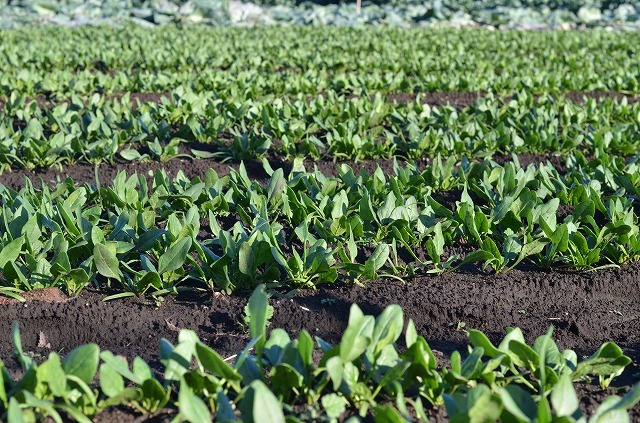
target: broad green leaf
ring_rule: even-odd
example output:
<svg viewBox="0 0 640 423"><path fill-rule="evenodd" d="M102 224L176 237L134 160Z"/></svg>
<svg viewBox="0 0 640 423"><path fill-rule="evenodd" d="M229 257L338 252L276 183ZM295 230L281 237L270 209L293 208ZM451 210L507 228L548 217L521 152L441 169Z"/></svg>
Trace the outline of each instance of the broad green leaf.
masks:
<svg viewBox="0 0 640 423"><path fill-rule="evenodd" d="M221 423L227 423L236 422L237 420L235 413L231 405L231 401L223 391L219 390L217 393L217 403L216 422Z"/></svg>
<svg viewBox="0 0 640 423"><path fill-rule="evenodd" d="M521 421L526 422L534 422L537 416L537 406L532 396L520 387L512 384L504 388L498 388L498 393L506 410Z"/></svg>
<svg viewBox="0 0 640 423"><path fill-rule="evenodd" d="M139 159L141 157L140 153L136 150L132 149L122 149L119 154L126 160L130 161Z"/></svg>
<svg viewBox="0 0 640 423"><path fill-rule="evenodd" d="M200 342L196 343L196 355L205 370L214 374L222 378L231 381L237 381L242 380L242 377L226 362L220 356L217 352Z"/></svg>
<svg viewBox="0 0 640 423"><path fill-rule="evenodd" d="M375 347L376 353L380 351L386 346L395 342L401 335L404 322L402 309L397 305L390 305L384 309L382 313L376 318L376 320L373 332L372 343Z"/></svg>
<svg viewBox="0 0 640 423"><path fill-rule="evenodd" d="M248 241L242 244L239 249L238 254L238 268L243 274L248 275L254 276L255 274L254 270L255 264L254 266L255 261L254 246L250 245Z"/></svg>
<svg viewBox="0 0 640 423"><path fill-rule="evenodd" d="M262 353L262 349L266 341L266 330L268 319L269 302L267 293L264 285L259 285L253 292L251 296L247 307L249 322L249 330L252 337L258 339L256 349L259 353L259 357Z"/></svg>
<svg viewBox="0 0 640 423"><path fill-rule="evenodd" d="M271 423L285 423L285 417L282 408L282 404L266 385L261 380L255 380L249 386L244 396L240 402L239 407L242 413L242 417L243 421Z"/></svg>
<svg viewBox="0 0 640 423"><path fill-rule="evenodd" d="M538 367L539 361L539 357L537 353L530 347L524 343L520 342L516 340L512 340L509 344L509 355L516 366L526 368L533 371Z"/></svg>
<svg viewBox="0 0 640 423"><path fill-rule="evenodd" d="M269 201L271 201L278 196L281 195L285 188L287 183L284 177L284 172L282 168L278 168L272 175L267 187L267 193Z"/></svg>
<svg viewBox="0 0 640 423"><path fill-rule="evenodd" d="M344 376L344 366L339 356L335 356L328 359L326 363L326 369L330 379L333 384L333 389L337 391L340 387L342 383Z"/></svg>
<svg viewBox="0 0 640 423"><path fill-rule="evenodd" d="M13 240L4 246L0 252L0 268L3 268L7 263L15 261L19 256L21 252L22 247L24 243L24 237L22 236Z"/></svg>
<svg viewBox="0 0 640 423"><path fill-rule="evenodd" d="M57 353L52 352L49 356L48 359L39 366L36 371L39 382L46 382L53 395L59 397L64 397L67 386L65 372L64 372L60 358Z"/></svg>
<svg viewBox="0 0 640 423"><path fill-rule="evenodd" d="M94 246L93 257L94 263L98 272L102 275L108 278L112 278L120 281L119 262L116 256L115 250L108 247L102 244L97 244Z"/></svg>
<svg viewBox="0 0 640 423"><path fill-rule="evenodd" d="M166 405L170 397L170 390L166 391L158 381L152 377L148 379L144 380L140 388L142 392L142 401L146 408L153 412L158 411Z"/></svg>
<svg viewBox="0 0 640 423"><path fill-rule="evenodd" d="M337 419L343 414L346 409L347 403L343 397L333 393L322 396L321 403L323 408L327 415L331 419Z"/></svg>
<svg viewBox="0 0 640 423"><path fill-rule="evenodd" d="M95 374L98 368L100 350L97 344L87 344L76 348L69 353L65 358L63 362L63 367L66 374L76 376L84 382L88 384L92 381Z"/></svg>
<svg viewBox="0 0 640 423"><path fill-rule="evenodd" d="M631 363L631 359L623 354L619 346L612 342L607 342L600 347L597 352L587 359L579 363L572 375L573 379L575 380L585 375L592 375L609 376L619 374L625 367Z"/></svg>
<svg viewBox="0 0 640 423"><path fill-rule="evenodd" d="M636 383L632 389L623 397L612 396L605 399L591 417L588 423L624 423L629 421L629 415L627 410L631 409L640 403L640 383Z"/></svg>
<svg viewBox="0 0 640 423"><path fill-rule="evenodd" d="M375 406L374 409L375 423L405 423L406 421L402 416L394 407L390 406Z"/></svg>
<svg viewBox="0 0 640 423"><path fill-rule="evenodd" d="M550 395L551 404L557 416L572 416L577 411L579 411L579 401L572 384L570 373L565 372L560 377L558 382L552 391Z"/></svg>
<svg viewBox="0 0 640 423"><path fill-rule="evenodd" d="M17 400L15 397L11 397L9 401L9 406L7 412L7 423L26 423L23 417L23 413Z"/></svg>
<svg viewBox="0 0 640 423"><path fill-rule="evenodd" d="M162 274L166 272L173 271L181 268L185 261L191 247L192 241L191 237L184 237L171 246L158 260L158 273Z"/></svg>
<svg viewBox="0 0 640 423"><path fill-rule="evenodd" d="M372 316L365 316L357 305L353 304L350 309L350 314L347 328L343 334L341 339L340 350L340 358L344 364L349 363L358 358L367 348L371 342L375 321Z"/></svg>
<svg viewBox="0 0 640 423"><path fill-rule="evenodd" d="M124 380L120 374L114 370L108 365L102 364L99 371L100 379L100 387L103 393L109 397L114 397L118 395L123 391L125 387Z"/></svg>
<svg viewBox="0 0 640 423"><path fill-rule="evenodd" d="M209 410L204 402L192 392L184 378L181 378L178 399L178 405L179 413L185 421L192 423L211 423L212 419Z"/></svg>
<svg viewBox="0 0 640 423"><path fill-rule="evenodd" d="M374 279L376 271L380 269L387 261L389 257L390 250L389 245L385 243L380 243L376 248L372 254L365 263L365 269L364 273L366 277Z"/></svg>
<svg viewBox="0 0 640 423"><path fill-rule="evenodd" d="M407 325L405 336L405 341L407 348L410 348L416 341L418 337L416 328L414 323L412 319L409 319L409 321Z"/></svg>
<svg viewBox="0 0 640 423"><path fill-rule="evenodd" d="M468 338L471 345L475 347L482 347L486 356L494 358L504 353L496 348L486 336L483 332L475 329L470 329L467 333Z"/></svg>
<svg viewBox="0 0 640 423"><path fill-rule="evenodd" d="M167 233L165 230L157 229L151 229L153 230L146 231L140 235L136 244L136 249L141 252L145 252L151 249L157 240Z"/></svg>

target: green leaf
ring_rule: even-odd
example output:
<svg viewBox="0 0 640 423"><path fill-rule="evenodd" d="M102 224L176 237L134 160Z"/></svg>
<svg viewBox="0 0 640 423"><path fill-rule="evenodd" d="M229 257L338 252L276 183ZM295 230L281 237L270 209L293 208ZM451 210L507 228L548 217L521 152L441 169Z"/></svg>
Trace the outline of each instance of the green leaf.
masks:
<svg viewBox="0 0 640 423"><path fill-rule="evenodd" d="M117 396L124 390L125 386L123 377L110 366L105 364L101 364L99 372L100 378L100 388L104 394L111 398Z"/></svg>
<svg viewBox="0 0 640 423"><path fill-rule="evenodd" d="M574 415L578 411L579 413L579 400L573 387L571 377L568 372L564 372L560 377L558 382L552 391L550 397L551 403L555 411L556 415L560 417L565 416L569 417Z"/></svg>
<svg viewBox="0 0 640 423"><path fill-rule="evenodd" d="M332 393L323 396L321 400L322 407L323 407L327 415L331 419L337 419L345 412L347 403L344 398L334 393Z"/></svg>
<svg viewBox="0 0 640 423"><path fill-rule="evenodd" d="M624 397L620 398L616 396L612 396L605 399L592 416L589 421L589 423L624 423L629 421L628 410L636 406L640 401L640 383L637 383Z"/></svg>
<svg viewBox="0 0 640 423"><path fill-rule="evenodd" d="M51 353L46 361L39 366L38 367L36 372L38 381L47 383L53 395L59 397L64 397L65 395L67 385L65 372L63 369L60 357L55 353Z"/></svg>
<svg viewBox="0 0 640 423"><path fill-rule="evenodd" d="M537 368L540 359L537 353L530 347L524 343L516 340L512 340L509 344L509 355L513 361L516 366L526 368L533 371Z"/></svg>
<svg viewBox="0 0 640 423"><path fill-rule="evenodd" d="M351 307L348 325L341 339L340 350L340 358L344 364L349 363L358 358L370 345L375 323L373 316L365 316L357 305L353 304Z"/></svg>
<svg viewBox="0 0 640 423"><path fill-rule="evenodd" d="M13 240L4 246L0 252L0 268L4 267L6 263L15 261L19 256L21 252L22 247L24 243L24 237L22 236Z"/></svg>
<svg viewBox="0 0 640 423"><path fill-rule="evenodd" d="M7 423L26 423L23 417L23 413L17 400L15 397L11 397L9 401L9 406L7 412Z"/></svg>
<svg viewBox="0 0 640 423"><path fill-rule="evenodd" d="M200 342L196 343L196 356L204 368L206 370L226 380L233 381L238 381L242 380L242 376L226 362L222 358L217 352Z"/></svg>
<svg viewBox="0 0 640 423"><path fill-rule="evenodd" d="M158 262L158 273L162 274L166 272L173 271L181 268L185 261L191 247L192 241L191 237L183 237L171 246L160 258Z"/></svg>
<svg viewBox="0 0 640 423"><path fill-rule="evenodd" d="M364 276L371 279L376 279L376 271L380 269L387 261L389 257L390 251L389 245L385 243L380 243L376 248L372 254L365 263Z"/></svg>
<svg viewBox="0 0 640 423"><path fill-rule="evenodd" d="M237 422L236 414L231 406L230 400L225 393L221 389L217 393L217 403L216 422L223 423Z"/></svg>
<svg viewBox="0 0 640 423"><path fill-rule="evenodd" d="M339 356L335 356L330 358L326 362L326 370L333 384L333 388L336 392L339 389L343 381L344 367L341 360Z"/></svg>
<svg viewBox="0 0 640 423"><path fill-rule="evenodd" d="M409 348L417 341L418 336L415 324L412 319L409 319L407 326L405 335L405 339L406 347Z"/></svg>
<svg viewBox="0 0 640 423"><path fill-rule="evenodd" d="M192 423L211 423L212 419L209 410L204 402L192 392L184 378L180 378L180 385L178 397L178 403L179 413L185 421Z"/></svg>
<svg viewBox="0 0 640 423"><path fill-rule="evenodd" d="M282 408L282 404L266 385L261 380L254 380L249 386L244 396L240 402L239 407L242 413L242 417L243 421L271 423L285 423L285 417Z"/></svg>
<svg viewBox="0 0 640 423"><path fill-rule="evenodd" d="M112 278L121 281L119 269L119 262L116 256L115 249L109 248L108 246L101 244L97 244L94 246L93 257L94 263L98 272L102 275L108 278Z"/></svg>
<svg viewBox="0 0 640 423"><path fill-rule="evenodd" d="M291 340L287 332L279 328L274 328L271 332L265 346L264 356L271 366L281 364L284 357L285 350L291 341Z"/></svg>
<svg viewBox="0 0 640 423"><path fill-rule="evenodd" d="M377 218L372 205L369 192L365 189L360 200L359 205L359 215L361 219L365 222L376 222Z"/></svg>
<svg viewBox="0 0 640 423"><path fill-rule="evenodd" d="M587 359L579 363L571 376L575 380L585 375L593 375L608 376L620 374L625 367L631 363L631 359L623 354L619 346L612 342L607 342L600 347L597 352Z"/></svg>
<svg viewBox="0 0 640 423"><path fill-rule="evenodd" d="M92 381L98 367L100 350L97 344L87 344L76 348L69 353L65 358L63 362L63 367L66 374L76 376L84 382L88 384Z"/></svg>
<svg viewBox="0 0 640 423"><path fill-rule="evenodd" d="M170 397L170 390L166 392L159 381L153 378L145 379L140 388L142 392L142 398L141 400L144 404L146 408L152 412L156 412L166 405Z"/></svg>
<svg viewBox="0 0 640 423"><path fill-rule="evenodd" d="M284 172L282 168L278 168L272 175L267 187L268 200L271 201L278 196L280 196L284 190L287 184L286 180L284 177Z"/></svg>
<svg viewBox="0 0 640 423"><path fill-rule="evenodd" d="M498 388L498 393L506 410L521 421L528 422L534 422L537 416L537 406L532 396L519 386L515 385L509 385L505 388Z"/></svg>
<svg viewBox="0 0 640 423"><path fill-rule="evenodd" d="M256 347L259 356L261 357L262 349L266 341L266 329L268 321L268 316L269 304L265 286L261 284L253 291L246 309L249 319L249 328L252 338L257 338L258 340Z"/></svg>
<svg viewBox="0 0 640 423"><path fill-rule="evenodd" d="M249 242L245 242L241 244L238 253L238 268L243 274L248 275L255 276L255 268L254 264L255 260L254 247Z"/></svg>
<svg viewBox="0 0 640 423"><path fill-rule="evenodd" d="M503 353L494 346L484 333L478 330L474 329L470 329L467 333L469 340L471 345L475 347L482 347L486 356L493 358L497 357Z"/></svg>
<svg viewBox="0 0 640 423"><path fill-rule="evenodd" d="M376 353L380 351L386 346L395 342L401 336L404 322L403 317L403 312L400 306L394 304L386 307L380 315L376 319L375 326L373 332L372 343L375 347Z"/></svg>
<svg viewBox="0 0 640 423"><path fill-rule="evenodd" d="M167 234L167 231L159 229L151 229L153 230L146 231L140 235L136 244L136 249L140 252L144 252L150 250L158 239L160 239L163 235Z"/></svg>
<svg viewBox="0 0 640 423"><path fill-rule="evenodd" d="M394 407L390 406L375 406L374 409L375 423L405 423L405 420L399 412Z"/></svg>
<svg viewBox="0 0 640 423"><path fill-rule="evenodd" d="M506 215L509 211L513 203L514 199L512 196L507 196L495 205L497 206L492 209L491 214L492 219L494 222L498 222L502 220Z"/></svg>
<svg viewBox="0 0 640 423"><path fill-rule="evenodd" d="M127 362L125 358L120 356L115 356L112 352L108 351L102 351L100 354L100 358L104 361L103 366L108 365L111 369L115 371L122 376L130 380L136 384L140 385L145 380L137 374L129 370Z"/></svg>
<svg viewBox="0 0 640 423"><path fill-rule="evenodd" d="M137 376L141 380L153 379L153 373L150 366L142 359L139 357L133 358L133 374Z"/></svg>
<svg viewBox="0 0 640 423"><path fill-rule="evenodd" d="M119 154L126 160L130 161L139 159L141 157L140 153L136 150L132 149L122 149Z"/></svg>

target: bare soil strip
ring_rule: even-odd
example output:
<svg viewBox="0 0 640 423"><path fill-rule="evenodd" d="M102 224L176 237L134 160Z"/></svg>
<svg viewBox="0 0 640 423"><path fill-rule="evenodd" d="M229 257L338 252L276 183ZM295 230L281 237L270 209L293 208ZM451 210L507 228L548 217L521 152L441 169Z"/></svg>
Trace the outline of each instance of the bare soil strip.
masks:
<svg viewBox="0 0 640 423"><path fill-rule="evenodd" d="M103 163L98 166L98 176L100 184L105 185L110 184L120 171L125 171L128 176L136 172L143 175L153 175L156 170L164 169L169 177L175 177L180 170L189 179L197 177L203 178L209 169L214 169L221 178L228 175L232 169L238 171L240 162L229 161L224 163L217 159L194 159L177 158L162 162L116 162L115 164ZM62 170L54 168L30 170L18 169L0 174L0 183L14 190L22 189L26 177L37 187L41 186L41 181L52 187L70 177L78 186L85 183L96 184L95 167L89 164L78 163L64 166ZM345 164L351 167L357 175L362 171L372 174L379 167L387 174L394 174L394 159L380 159L357 161L341 161L335 162L329 159L313 160L306 159L304 163L307 171L312 172L316 168L326 176L337 176L340 165ZM520 165L525 167L531 164L550 162L561 173L566 171L565 159L561 155L524 153L517 155ZM260 160L248 160L243 162L249 177L261 183L267 182L269 178ZM283 168L286 176L291 171L293 162L275 153L270 153L266 158L273 169ZM514 160L511 155L495 155L491 158L500 165ZM417 167L421 170L432 163L432 158L426 157L416 161ZM189 150L190 144L186 143L182 149L186 154ZM396 158L401 167L407 163L401 158ZM203 149L199 144L195 149Z"/></svg>
<svg viewBox="0 0 640 423"><path fill-rule="evenodd" d="M422 104L427 104L431 106L450 106L461 108L473 105L478 99L487 97L489 93L473 91L456 91L446 92L437 92L405 93L396 92L383 94L389 103L407 104L413 102L420 96ZM595 99L599 101L610 99L620 101L625 97L630 104L640 102L640 95L608 91L591 91L579 92L569 91L569 92L549 94L556 98L563 98L579 104L585 103L585 99ZM135 92L129 93L133 107L137 108L137 103L161 103L163 98L170 100L172 95L169 91L163 92ZM46 93L26 100L27 103L35 99L39 108L51 108L60 103L71 101L67 99L57 99ZM126 92L106 93L107 100L121 100ZM498 101L505 102L511 100L512 96L497 96ZM7 99L0 97L0 111L4 109ZM359 96L352 94L346 94L347 99L357 98ZM327 97L324 92L317 95ZM536 99L542 97L541 95L534 95Z"/></svg>

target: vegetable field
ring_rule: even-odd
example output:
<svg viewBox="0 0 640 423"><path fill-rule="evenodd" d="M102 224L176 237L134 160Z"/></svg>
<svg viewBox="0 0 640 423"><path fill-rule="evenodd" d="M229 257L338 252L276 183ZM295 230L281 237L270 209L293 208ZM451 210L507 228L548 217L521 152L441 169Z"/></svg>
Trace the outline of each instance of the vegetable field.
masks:
<svg viewBox="0 0 640 423"><path fill-rule="evenodd" d="M184 28L170 25L161 27L30 27L0 31L0 421L81 421L293 422L297 421L616 422L640 421L640 100L639 33L596 30L558 32L322 27Z"/></svg>

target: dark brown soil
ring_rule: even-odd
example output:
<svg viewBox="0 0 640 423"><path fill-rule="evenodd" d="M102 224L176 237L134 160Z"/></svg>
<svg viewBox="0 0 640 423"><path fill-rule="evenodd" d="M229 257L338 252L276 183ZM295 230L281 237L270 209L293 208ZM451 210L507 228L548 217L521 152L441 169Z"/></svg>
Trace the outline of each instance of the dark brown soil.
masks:
<svg viewBox="0 0 640 423"><path fill-rule="evenodd" d="M517 154L518 161L521 167L526 167L532 164L537 164L541 163L545 165L548 161L559 173L566 173L567 169L565 157L559 154L545 154L524 153L520 154ZM503 165L508 162L513 162L513 155L505 155L495 154L492 158L497 164Z"/></svg>
<svg viewBox="0 0 640 423"><path fill-rule="evenodd" d="M176 158L163 162L117 162L113 164L103 163L98 166L98 177L101 185L109 185L119 172L124 171L129 175L135 173L152 176L156 170L164 169L169 177L175 177L180 170L187 178L203 177L209 169L214 169L220 177L228 175L232 169L238 170L240 163L231 161L223 163L217 159L200 159ZM18 169L0 174L0 184L16 190L24 186L25 176L37 187L41 186L40 180L51 187L70 177L78 184L88 183L95 184L95 166L88 164L78 163L65 166L62 172L56 168L29 170ZM335 162L329 159L313 160L308 159L304 162L306 170L312 172L316 167L325 176L337 176L341 164L345 164L351 167L356 175L363 171L371 174L379 167L388 175L395 174L393 159L362 160L357 162L349 161L341 161ZM545 163L549 161L561 174L567 170L564 157L557 155L524 153L517 156L522 167L534 163ZM268 181L269 177L259 160L246 160L244 164L249 177L261 183ZM287 176L292 168L292 162L277 154L269 153L268 160L273 169L283 168ZM513 160L512 155L494 155L492 159L502 165ZM416 161L417 167L421 170L432 162L432 158L426 157ZM187 144L181 150L187 153L191 145ZM396 159L402 167L405 163L401 158ZM204 149L200 146L191 146L197 149Z"/></svg>
<svg viewBox="0 0 640 423"><path fill-rule="evenodd" d="M452 91L452 92L393 93L383 94L390 103L407 104L415 101L420 94L421 103L433 106L441 106L448 105L460 108L467 107L474 104L478 99L486 97L487 93L471 91L467 92ZM569 92L553 94L552 97L563 97L575 103L584 103L585 99L595 99L599 101L610 99L620 101L625 97L629 103L640 102L640 96L617 92L597 91L589 91L585 92ZM130 93L130 97L133 107L137 107L138 102L143 103L160 103L163 98L171 99L171 92L140 92L138 93ZM55 104L66 101L64 98L53 101L48 92L33 98L27 99L27 103L35 99L40 108L48 108ZM106 93L108 99L120 99L126 94L122 92ZM4 110L7 99L0 97L0 111ZM498 97L502 101L508 101L512 96ZM350 94L347 98L356 98L357 95ZM319 96L326 96L326 93L320 93ZM536 98L542 97L536 94Z"/></svg>
<svg viewBox="0 0 640 423"><path fill-rule="evenodd" d="M25 292L19 295L26 301L56 302L61 302L68 301L70 298L57 288L45 288ZM13 298L4 296L0 296L0 304L12 304L19 303L19 301Z"/></svg>
<svg viewBox="0 0 640 423"><path fill-rule="evenodd" d="M640 354L640 265L634 264L620 269L587 273L554 271L549 272L516 270L500 275L461 272L417 278L404 284L388 280L368 283L366 287L350 286L326 286L297 293L292 298L274 297L271 302L275 309L271 327L283 328L295 335L302 327L331 343L336 343L345 327L351 303L357 303L367 314L379 314L387 304L396 303L402 305L406 318L413 319L419 332L444 359L455 349L464 351L466 340L464 329L474 328L482 330L496 343L500 340L507 326L517 326L523 330L528 342L545 333L549 326L555 326L554 337L561 349L574 349L582 359L594 352L601 343L611 340L618 343L635 362L613 385L628 386L636 381ZM0 355L11 369L11 321L20 321L25 350L42 357L55 350L63 354L82 343L95 342L103 348L133 359L137 354L157 367L159 340L163 337L175 342L180 328L194 329L202 339L226 357L236 354L250 339L240 322L248 293L217 297L210 304L211 296L206 291L183 294L176 298L168 297L161 305L147 299L132 298L104 303L104 292L85 290L76 298L57 303L34 301L23 304L0 304ZM589 409L607 394L587 386L581 405ZM127 418L112 416L115 421L132 421L135 415L124 413ZM633 410L632 422L640 418L640 406ZM123 414L122 408L112 412Z"/></svg>
<svg viewBox="0 0 640 423"><path fill-rule="evenodd" d="M192 160L179 158L169 160L165 162L127 162L112 164L104 163L99 165L98 170L99 181L103 185L109 184L119 172L124 171L130 176L135 172L144 175L153 175L156 170L164 169L169 177L175 177L180 170L190 179L198 176L202 178L209 169L213 169L221 176L228 175L231 168L238 169L238 163L222 163L218 160L210 159ZM51 186L70 177L78 184L88 183L95 184L95 167L88 164L74 164L66 166L62 172L54 168L29 171L23 170L4 173L0 175L0 183L13 189L18 189L24 186L24 177L29 178L36 187L40 187L40 180ZM246 161L245 166L250 177L259 181L269 179L261 163L256 161Z"/></svg>

